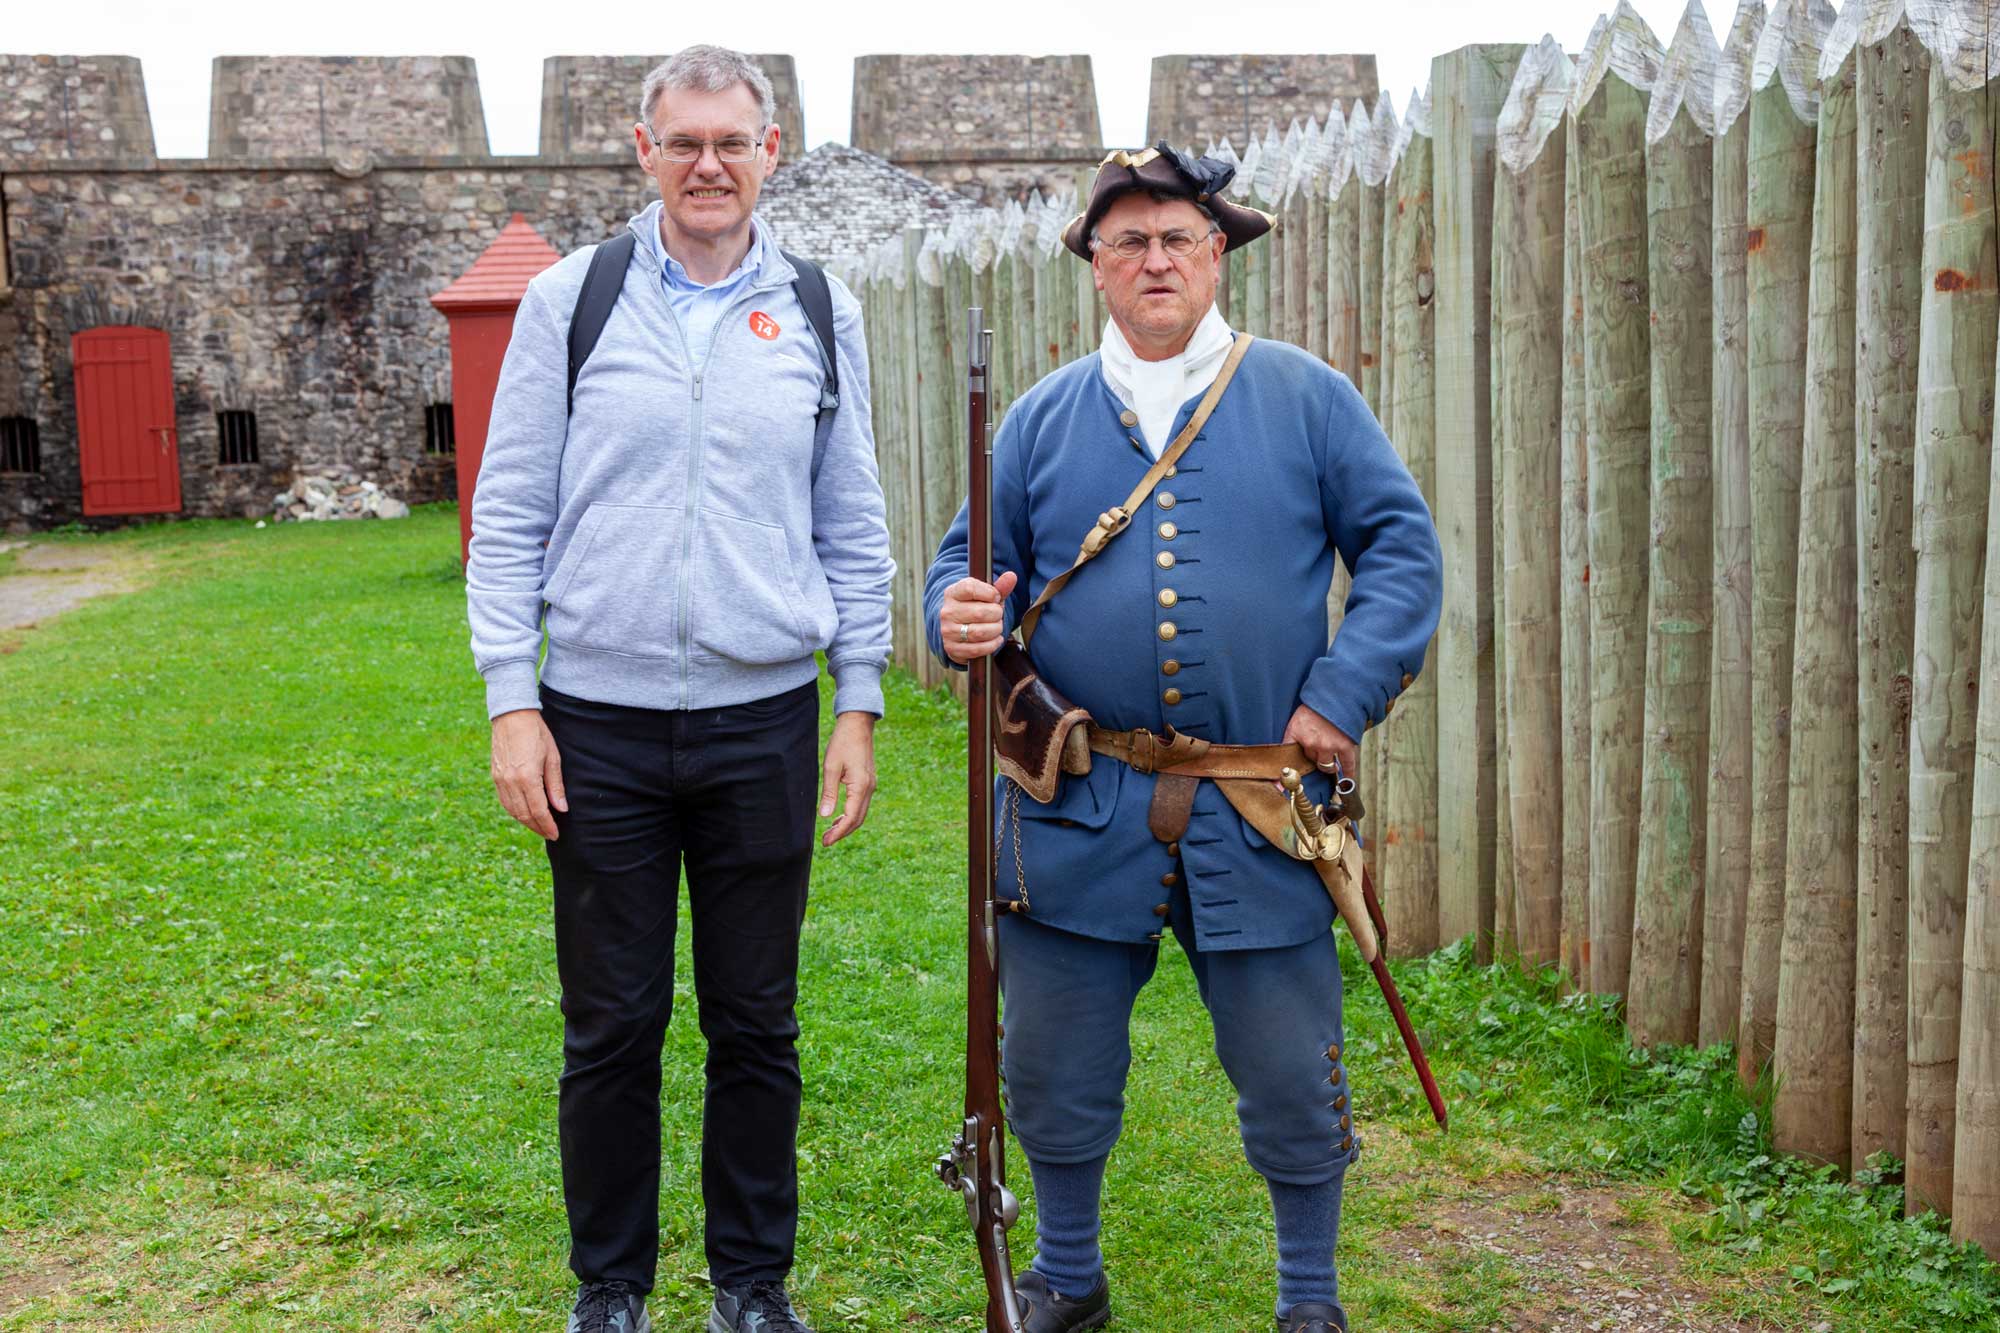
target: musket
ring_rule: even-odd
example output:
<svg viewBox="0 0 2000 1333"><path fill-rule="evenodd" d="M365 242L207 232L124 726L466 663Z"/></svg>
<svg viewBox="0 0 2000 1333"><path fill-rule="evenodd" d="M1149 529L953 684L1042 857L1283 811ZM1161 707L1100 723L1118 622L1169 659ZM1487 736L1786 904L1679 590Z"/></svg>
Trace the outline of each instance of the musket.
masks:
<svg viewBox="0 0 2000 1333"><path fill-rule="evenodd" d="M1389 937L1385 916L1364 861L1360 876L1366 910L1377 936L1378 946L1370 964L1426 1096L1439 1128L1448 1128L1447 1110L1424 1051L1387 964ZM1326 846L1326 839L1336 834L1356 839L1355 823L1365 811L1352 779L1343 776L1336 781L1331 822L1305 793L1299 774L1289 767L1282 770L1281 783L1293 802L1293 818L1303 846L1317 852Z"/></svg>
<svg viewBox="0 0 2000 1333"><path fill-rule="evenodd" d="M1018 1201L1005 1184L1005 1123L1000 1090L997 902L994 887L992 658L986 655L970 663L968 687L968 982L966 1080L963 1124L948 1150L936 1163L937 1178L962 1195L975 1235L986 1287L985 1333L1023 1333L1006 1233L1018 1216ZM987 366L992 333L984 328L981 308L968 309L969 575L982 583L992 583L990 435L987 396Z"/></svg>

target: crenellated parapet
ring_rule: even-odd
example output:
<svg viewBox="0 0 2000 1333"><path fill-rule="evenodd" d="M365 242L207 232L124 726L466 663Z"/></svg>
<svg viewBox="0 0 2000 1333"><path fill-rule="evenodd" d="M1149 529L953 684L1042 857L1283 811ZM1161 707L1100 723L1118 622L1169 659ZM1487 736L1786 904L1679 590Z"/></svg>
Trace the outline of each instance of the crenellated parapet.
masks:
<svg viewBox="0 0 2000 1333"><path fill-rule="evenodd" d="M208 156L231 160L334 159L457 156L482 157L490 151L474 60L461 56L355 57L277 56L223 56L213 62Z"/></svg>
<svg viewBox="0 0 2000 1333"><path fill-rule="evenodd" d="M0 164L63 163L145 166L157 161L140 63L136 57L95 55L0 54Z"/></svg>
<svg viewBox="0 0 2000 1333"><path fill-rule="evenodd" d="M554 56L544 60L539 147L542 157L571 162L604 156L631 156L634 143L632 128L639 115L639 101L646 73L665 59L666 55L635 56ZM795 162L808 151L796 61L790 54L757 54L752 56L772 83L781 134L780 161Z"/></svg>
<svg viewBox="0 0 2000 1333"><path fill-rule="evenodd" d="M1378 91L1376 60L1372 54L1259 55L1241 54L1178 54L1157 57L1153 60L1147 124L1148 143L1164 138L1178 146L1201 147L1227 139L1240 148L1272 124L1282 127L1311 118L1324 124L1333 108L1349 106L1356 100L1374 102Z"/></svg>

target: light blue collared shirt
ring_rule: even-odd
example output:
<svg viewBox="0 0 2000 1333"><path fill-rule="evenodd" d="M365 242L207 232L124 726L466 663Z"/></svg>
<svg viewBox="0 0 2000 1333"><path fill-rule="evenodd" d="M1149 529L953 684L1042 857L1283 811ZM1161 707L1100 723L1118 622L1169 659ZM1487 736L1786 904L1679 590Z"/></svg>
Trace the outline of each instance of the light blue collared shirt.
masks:
<svg viewBox="0 0 2000 1333"><path fill-rule="evenodd" d="M661 266L663 288L674 314L681 324L688 342L689 353L698 366L705 361L717 322L740 288L762 264L764 243L760 228L753 221L751 246L737 268L724 279L706 286L692 279L681 262L666 252L657 224L649 228Z"/></svg>

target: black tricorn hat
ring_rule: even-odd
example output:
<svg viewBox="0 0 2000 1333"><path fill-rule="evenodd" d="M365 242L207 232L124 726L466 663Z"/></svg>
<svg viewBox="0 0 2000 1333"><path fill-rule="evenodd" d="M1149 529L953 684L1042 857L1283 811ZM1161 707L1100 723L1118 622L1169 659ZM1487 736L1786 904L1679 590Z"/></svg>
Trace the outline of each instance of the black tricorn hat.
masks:
<svg viewBox="0 0 2000 1333"><path fill-rule="evenodd" d="M1117 198L1134 191L1154 191L1183 196L1209 210L1226 238L1226 251L1243 245L1271 231L1276 219L1262 211L1231 202L1225 192L1236 171L1235 164L1210 156L1194 159L1161 141L1154 148L1133 152L1121 149L1106 156L1098 169L1085 210L1066 227L1062 239L1069 250L1088 261L1091 257L1089 234Z"/></svg>

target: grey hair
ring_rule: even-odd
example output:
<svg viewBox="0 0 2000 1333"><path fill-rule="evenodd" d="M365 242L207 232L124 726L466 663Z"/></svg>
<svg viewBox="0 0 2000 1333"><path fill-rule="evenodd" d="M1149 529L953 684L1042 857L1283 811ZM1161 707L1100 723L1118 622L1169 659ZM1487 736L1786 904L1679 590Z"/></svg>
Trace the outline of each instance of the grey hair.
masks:
<svg viewBox="0 0 2000 1333"><path fill-rule="evenodd" d="M700 44L685 48L651 70L644 79L639 118L651 131L656 104L661 94L669 88L708 92L723 92L740 83L747 85L759 104L761 120L759 131L776 122L775 96L770 80L754 60L745 54L720 46Z"/></svg>

